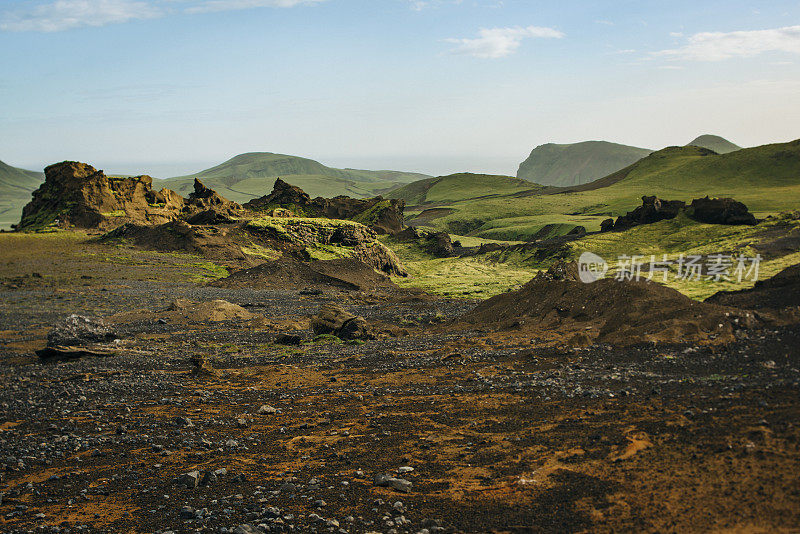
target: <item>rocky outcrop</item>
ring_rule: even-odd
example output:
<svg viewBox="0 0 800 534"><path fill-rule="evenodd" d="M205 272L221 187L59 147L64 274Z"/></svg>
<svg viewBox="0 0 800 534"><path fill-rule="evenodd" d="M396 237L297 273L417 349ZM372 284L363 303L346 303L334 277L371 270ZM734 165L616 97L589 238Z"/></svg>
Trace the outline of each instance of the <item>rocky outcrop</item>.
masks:
<svg viewBox="0 0 800 534"><path fill-rule="evenodd" d="M449 234L445 232L437 232L426 235L424 247L430 254L440 258L451 257L455 255L455 250Z"/></svg>
<svg viewBox="0 0 800 534"><path fill-rule="evenodd" d="M747 206L731 198L711 198L707 197L693 200L690 206L686 206L685 202L676 200L665 200L652 196L642 196L642 205L615 220L607 219L601 223L601 231L623 230L644 224L649 224L668 219L672 219L684 211L688 217L699 222L714 224L757 224L757 220L748 210Z"/></svg>
<svg viewBox="0 0 800 534"><path fill-rule="evenodd" d="M300 188L289 184L278 177L273 185L273 191L269 194L245 203L242 207L255 211L262 211L276 207L297 206L309 206L311 203L311 197Z"/></svg>
<svg viewBox="0 0 800 534"><path fill-rule="evenodd" d="M228 214L241 210L239 205L226 200L199 182L195 182L195 191L187 200L169 189L153 190L151 177L145 175L133 177L111 177L85 163L66 161L45 168L45 181L33 194L31 202L25 206L20 223L15 227L19 230L36 229L53 225L64 228L113 228L128 222L144 224L161 224L211 209Z"/></svg>
<svg viewBox="0 0 800 534"><path fill-rule="evenodd" d="M362 224L349 221L328 220L322 219L311 221L300 219L279 219L264 223L260 220L253 221L245 226L246 230L256 238L275 240L301 249L330 245L343 248L339 251L358 258L363 262L384 273L392 275L407 276L407 272L394 252L377 240L377 235L375 231Z"/></svg>
<svg viewBox="0 0 800 534"><path fill-rule="evenodd" d="M756 225L757 221L754 215L750 213L746 205L731 198L711 198L707 197L693 200L687 212L688 216L696 221L713 224L740 225Z"/></svg>
<svg viewBox="0 0 800 534"><path fill-rule="evenodd" d="M245 209L262 212L267 211L273 213L278 209L288 210L298 216L352 220L367 225L379 234L396 234L404 228L404 219L403 212L405 205L404 200L394 199L385 199L380 196L368 199L358 199L345 196L339 196L332 198L317 197L313 199L299 187L293 186L278 178L271 193L243 205Z"/></svg>
<svg viewBox="0 0 800 534"><path fill-rule="evenodd" d="M662 220L675 218L685 207L684 201L672 201L660 199L655 196L642 196L642 206L638 207L625 215L618 218L613 227L614 229L623 230L637 225L654 223Z"/></svg>
<svg viewBox="0 0 800 534"><path fill-rule="evenodd" d="M357 258L374 269L382 272L388 275L407 277L408 273L403 266L401 261L391 249L378 242L364 243L354 247L353 256Z"/></svg>

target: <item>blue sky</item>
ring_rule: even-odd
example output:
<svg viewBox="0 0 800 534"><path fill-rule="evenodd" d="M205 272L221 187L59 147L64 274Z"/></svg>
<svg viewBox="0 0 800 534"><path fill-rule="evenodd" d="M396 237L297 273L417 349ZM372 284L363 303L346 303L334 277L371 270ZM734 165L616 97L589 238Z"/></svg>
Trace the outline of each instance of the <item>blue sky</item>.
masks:
<svg viewBox="0 0 800 534"><path fill-rule="evenodd" d="M435 174L467 170L511 174L536 144L601 139L651 148L686 143L701 133L718 133L745 147L800 138L800 2L660 1L371 0L4 0L0 5L0 161L32 169L65 159L83 160L112 172L147 173L163 177L202 169L245 151L271 151L307 156L335 166L413 170Z"/></svg>

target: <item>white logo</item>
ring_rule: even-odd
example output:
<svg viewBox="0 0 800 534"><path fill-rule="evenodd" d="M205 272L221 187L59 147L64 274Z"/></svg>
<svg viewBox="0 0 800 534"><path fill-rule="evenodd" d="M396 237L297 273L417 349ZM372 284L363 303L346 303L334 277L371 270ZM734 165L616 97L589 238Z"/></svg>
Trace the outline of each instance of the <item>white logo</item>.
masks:
<svg viewBox="0 0 800 534"><path fill-rule="evenodd" d="M599 256L590 252L583 252L578 261L578 272L580 280L584 283L592 283L602 278L607 274L609 267L607 262Z"/></svg>

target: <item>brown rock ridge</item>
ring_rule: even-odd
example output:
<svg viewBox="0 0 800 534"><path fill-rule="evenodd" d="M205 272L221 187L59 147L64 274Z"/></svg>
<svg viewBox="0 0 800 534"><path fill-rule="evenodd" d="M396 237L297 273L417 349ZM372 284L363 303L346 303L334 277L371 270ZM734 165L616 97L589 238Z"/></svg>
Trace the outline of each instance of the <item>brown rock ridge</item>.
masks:
<svg viewBox="0 0 800 534"><path fill-rule="evenodd" d="M345 196L330 198L317 197L313 199L299 187L293 186L278 178L271 193L244 204L245 208L255 211L269 211L280 208L287 209L297 216L316 217L324 217L334 219L350 219L367 225L380 234L396 234L404 228L403 212L405 205L404 200L386 199L380 196L368 199L358 199Z"/></svg>
<svg viewBox="0 0 800 534"><path fill-rule="evenodd" d="M225 278L212 282L211 286L236 289L240 288L295 290L310 288L374 291L394 290L398 289L388 276L378 273L370 266L355 258L304 262L292 257L285 256L279 259L250 268L237 271Z"/></svg>
<svg viewBox="0 0 800 534"><path fill-rule="evenodd" d="M88 164L72 161L65 161L45 168L45 182L33 193L32 200L25 206L20 223L15 226L17 230L37 229L49 226L110 229L128 222L148 224L161 224L194 215L209 210L229 215L242 210L240 206L223 198L196 180L194 193L187 199L168 189L157 191L152 188L152 178L146 175L131 177L110 177Z"/></svg>

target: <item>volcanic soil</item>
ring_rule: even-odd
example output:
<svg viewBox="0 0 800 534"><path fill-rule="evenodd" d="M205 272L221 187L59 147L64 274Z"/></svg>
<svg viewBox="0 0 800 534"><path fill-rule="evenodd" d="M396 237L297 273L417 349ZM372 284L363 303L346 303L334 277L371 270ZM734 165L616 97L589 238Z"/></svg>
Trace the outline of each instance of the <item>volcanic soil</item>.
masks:
<svg viewBox="0 0 800 534"><path fill-rule="evenodd" d="M800 325L767 326L732 337L729 343L649 343L617 348L599 343L573 349L565 342L542 343L521 330L489 328L486 304L473 313L479 302L315 286L314 290L209 286L214 268L195 256L152 252L97 243L76 232L38 235L0 234L0 530L7 532L350 532L798 532L800 517ZM49 362L37 357L53 324L71 314L104 317L119 337L111 356ZM376 339L352 342L311 334L309 317L331 302L367 319ZM278 334L301 335L300 345L278 345Z"/></svg>

